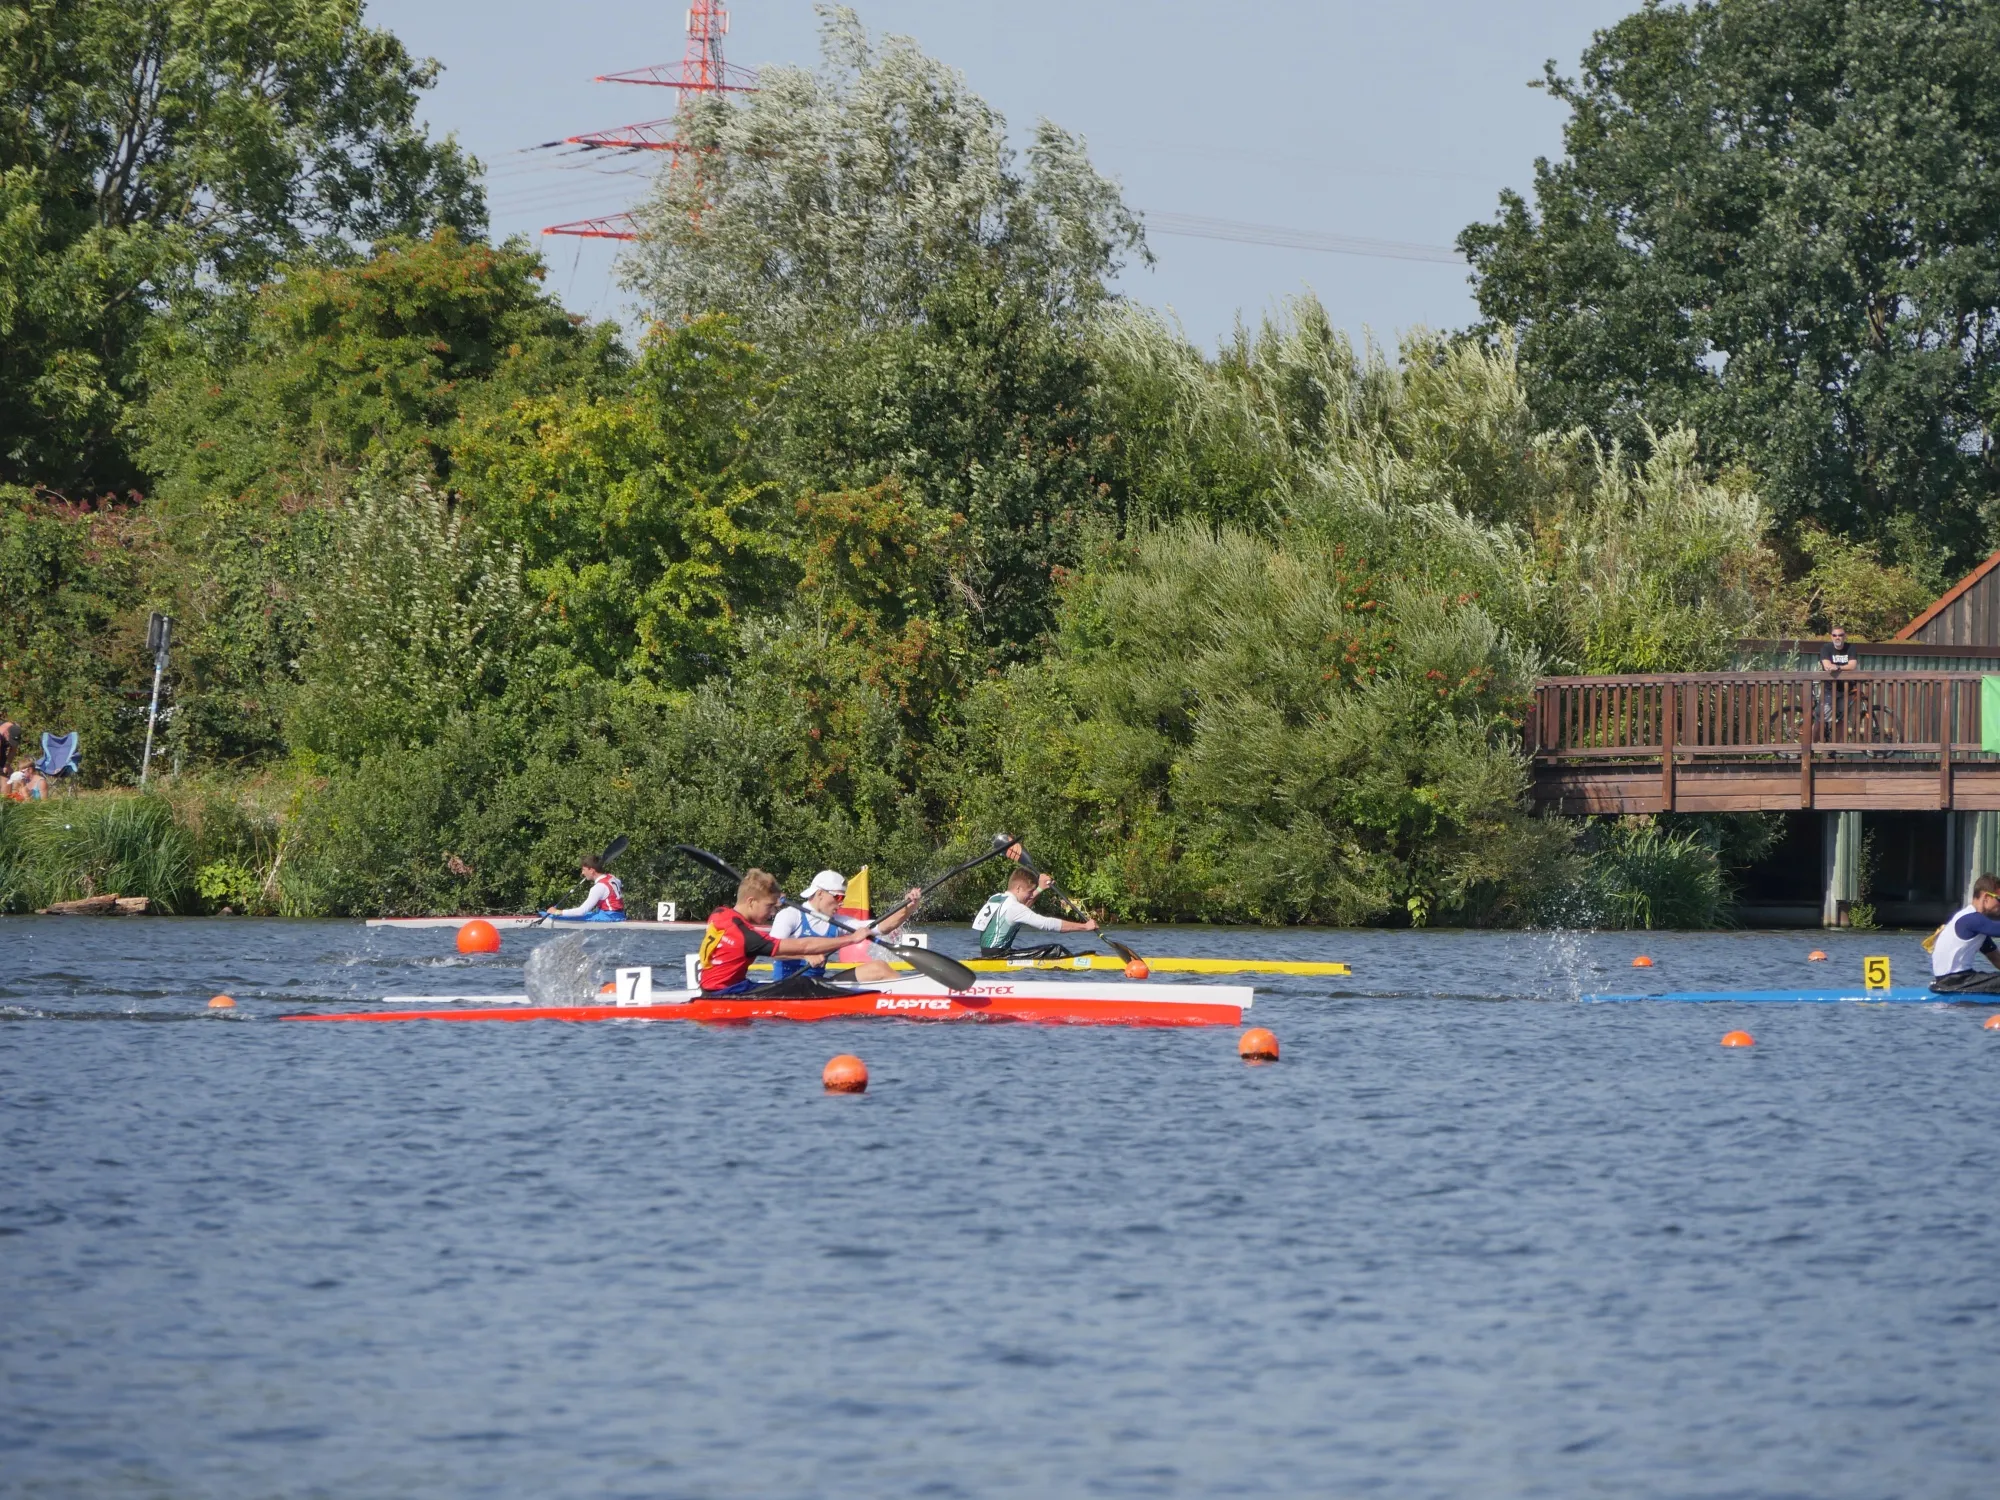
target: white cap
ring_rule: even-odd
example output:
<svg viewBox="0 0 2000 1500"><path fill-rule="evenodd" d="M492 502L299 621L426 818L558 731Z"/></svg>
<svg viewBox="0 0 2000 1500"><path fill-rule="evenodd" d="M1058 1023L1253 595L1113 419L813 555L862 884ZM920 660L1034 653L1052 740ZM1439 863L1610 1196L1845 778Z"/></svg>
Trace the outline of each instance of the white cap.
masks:
<svg viewBox="0 0 2000 1500"><path fill-rule="evenodd" d="M809 896L813 894L825 891L844 893L847 887L847 879L840 873L833 870L821 870L806 887L804 894Z"/></svg>

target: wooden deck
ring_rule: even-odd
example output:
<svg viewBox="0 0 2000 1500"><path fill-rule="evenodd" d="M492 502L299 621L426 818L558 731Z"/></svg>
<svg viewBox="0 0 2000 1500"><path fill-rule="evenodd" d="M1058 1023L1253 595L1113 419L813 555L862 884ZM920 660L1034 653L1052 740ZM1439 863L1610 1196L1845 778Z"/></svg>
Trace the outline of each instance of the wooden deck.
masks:
<svg viewBox="0 0 2000 1500"><path fill-rule="evenodd" d="M1525 732L1537 804L1573 815L1818 809L1830 811L2000 810L2000 755L1981 750L1980 673L1843 673L1743 673L1557 678L1541 680Z"/></svg>

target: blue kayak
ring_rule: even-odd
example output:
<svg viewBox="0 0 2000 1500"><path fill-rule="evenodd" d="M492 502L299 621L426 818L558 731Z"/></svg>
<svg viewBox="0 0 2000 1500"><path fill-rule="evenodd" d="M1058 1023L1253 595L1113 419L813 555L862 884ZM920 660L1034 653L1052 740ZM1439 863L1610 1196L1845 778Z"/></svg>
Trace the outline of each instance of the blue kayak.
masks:
<svg viewBox="0 0 2000 1500"><path fill-rule="evenodd" d="M1586 1003L1610 1003L1652 1001L1703 1003L1882 1004L1964 1004L2000 1006L2000 994L1936 993L1927 988L1903 987L1870 991L1857 985L1851 988L1681 991L1652 994L1586 994L1579 998Z"/></svg>

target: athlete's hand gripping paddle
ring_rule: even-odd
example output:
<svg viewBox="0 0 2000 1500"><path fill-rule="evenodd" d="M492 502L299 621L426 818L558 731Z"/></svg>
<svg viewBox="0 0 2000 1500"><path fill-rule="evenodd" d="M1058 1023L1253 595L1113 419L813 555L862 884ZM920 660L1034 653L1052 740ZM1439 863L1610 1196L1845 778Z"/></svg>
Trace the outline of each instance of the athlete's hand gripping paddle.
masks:
<svg viewBox="0 0 2000 1500"><path fill-rule="evenodd" d="M591 863L594 868L603 870L629 847L629 837L622 834L615 837ZM544 911L537 919L535 925L546 925L553 920L550 912ZM584 883L584 879L580 878L565 889L572 890Z"/></svg>
<svg viewBox="0 0 2000 1500"><path fill-rule="evenodd" d="M918 972L955 991L971 990L977 982L977 976L964 965L944 955L914 948L892 950ZM740 884L742 876L716 855L693 846L681 844L674 848L689 859L734 884ZM833 925L846 933L855 933L856 929L834 918L827 918ZM781 897L783 904L798 907L800 903ZM873 941L872 932L867 939Z"/></svg>
<svg viewBox="0 0 2000 1500"><path fill-rule="evenodd" d="M1093 930L1095 937L1127 963L1145 965L1145 960L1130 947L1111 938L1099 928ZM1047 887L1078 919L1088 922L1095 920L1083 906L1051 880ZM1043 875L1023 846L1016 844L1022 850L1016 859L1021 867L1039 878Z"/></svg>

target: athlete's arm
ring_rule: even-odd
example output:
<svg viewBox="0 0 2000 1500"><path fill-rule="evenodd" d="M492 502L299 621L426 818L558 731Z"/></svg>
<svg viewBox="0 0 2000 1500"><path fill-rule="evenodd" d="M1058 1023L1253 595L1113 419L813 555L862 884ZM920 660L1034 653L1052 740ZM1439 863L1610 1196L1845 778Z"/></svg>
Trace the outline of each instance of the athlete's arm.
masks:
<svg viewBox="0 0 2000 1500"><path fill-rule="evenodd" d="M582 903L575 907L553 912L553 915L563 917L580 917L595 911L601 906L605 891L602 885L594 882Z"/></svg>
<svg viewBox="0 0 2000 1500"><path fill-rule="evenodd" d="M767 951L779 957L809 957L834 953L850 944L869 940L873 933L873 928L858 928L851 934L843 934L825 938L794 938L769 940L771 945Z"/></svg>
<svg viewBox="0 0 2000 1500"><path fill-rule="evenodd" d="M897 909L878 921L875 926L876 935L885 935L904 925L915 912L917 904L922 899L922 889L913 887L907 891L903 902Z"/></svg>
<svg viewBox="0 0 2000 1500"><path fill-rule="evenodd" d="M1041 914L1009 894L1005 919L1018 925L1043 931L1060 933L1095 930L1095 923L1079 923Z"/></svg>
<svg viewBox="0 0 2000 1500"><path fill-rule="evenodd" d="M1976 935L1982 935L1989 939L2000 938L2000 919L1990 918L1977 911L1968 911L1958 917L1954 925L1955 935L1964 940Z"/></svg>

